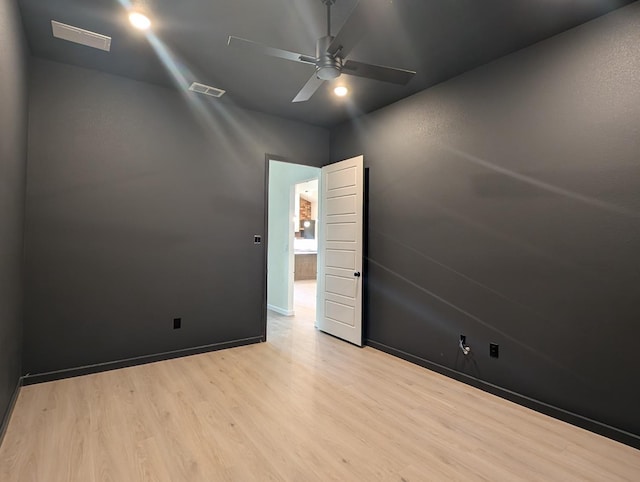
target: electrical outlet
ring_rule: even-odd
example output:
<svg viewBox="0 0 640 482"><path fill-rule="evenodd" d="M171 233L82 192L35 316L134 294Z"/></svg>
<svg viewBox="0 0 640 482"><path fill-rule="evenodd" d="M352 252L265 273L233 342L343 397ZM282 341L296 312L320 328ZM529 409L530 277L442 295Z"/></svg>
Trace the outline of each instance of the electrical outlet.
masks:
<svg viewBox="0 0 640 482"><path fill-rule="evenodd" d="M495 343L490 343L490 352L489 350L490 357L499 358L499 345Z"/></svg>
<svg viewBox="0 0 640 482"><path fill-rule="evenodd" d="M173 329L180 329L181 327L181 318L174 318L173 321Z"/></svg>

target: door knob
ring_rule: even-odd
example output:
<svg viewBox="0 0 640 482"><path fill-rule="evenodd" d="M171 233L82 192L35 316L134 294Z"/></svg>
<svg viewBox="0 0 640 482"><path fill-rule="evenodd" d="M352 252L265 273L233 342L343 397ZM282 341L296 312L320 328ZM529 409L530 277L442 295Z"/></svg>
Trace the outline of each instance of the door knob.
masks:
<svg viewBox="0 0 640 482"><path fill-rule="evenodd" d="M356 277L360 277L361 275L361 273L359 272L354 272L354 276Z"/></svg>

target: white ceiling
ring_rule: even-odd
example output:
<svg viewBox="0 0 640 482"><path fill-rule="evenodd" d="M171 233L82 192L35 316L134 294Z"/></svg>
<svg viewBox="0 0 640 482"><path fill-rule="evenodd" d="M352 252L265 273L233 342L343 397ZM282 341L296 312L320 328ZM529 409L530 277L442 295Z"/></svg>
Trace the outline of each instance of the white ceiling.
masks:
<svg viewBox="0 0 640 482"><path fill-rule="evenodd" d="M303 183L296 184L295 189L296 196L299 196L304 199L310 202L314 203L318 202L318 180L314 179Z"/></svg>

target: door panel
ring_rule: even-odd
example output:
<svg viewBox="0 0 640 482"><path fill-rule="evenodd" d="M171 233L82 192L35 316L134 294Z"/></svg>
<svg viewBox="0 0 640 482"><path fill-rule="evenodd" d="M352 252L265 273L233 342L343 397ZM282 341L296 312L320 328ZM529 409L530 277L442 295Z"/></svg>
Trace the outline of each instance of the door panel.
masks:
<svg viewBox="0 0 640 482"><path fill-rule="evenodd" d="M327 173L327 191L334 191L341 188L355 186L357 183L357 166L346 166L341 169L333 171Z"/></svg>
<svg viewBox="0 0 640 482"><path fill-rule="evenodd" d="M355 221L348 223L340 223L330 224L326 225L326 229L327 235L326 241L338 241L350 243L355 243L357 234L357 227Z"/></svg>
<svg viewBox="0 0 640 482"><path fill-rule="evenodd" d="M321 330L360 346L362 345L362 286L363 186L363 157L359 156L322 168L322 179L320 193L321 224L319 228L319 238L317 327Z"/></svg>
<svg viewBox="0 0 640 482"><path fill-rule="evenodd" d="M346 269L355 270L355 253L352 251L335 250L331 250L327 249L325 252L325 262L327 267L346 268Z"/></svg>
<svg viewBox="0 0 640 482"><path fill-rule="evenodd" d="M331 300L326 300L326 312L325 316L334 322L338 322L353 327L355 322L354 317L354 307L336 302Z"/></svg>
<svg viewBox="0 0 640 482"><path fill-rule="evenodd" d="M356 195L350 195L348 196L344 196L331 198L327 200L327 206L326 210L328 215L349 214L356 214Z"/></svg>
<svg viewBox="0 0 640 482"><path fill-rule="evenodd" d="M351 298L354 298L356 293L356 284L353 276L349 278L345 277L341 277L333 275L327 275L325 278L325 288L327 292L340 295Z"/></svg>

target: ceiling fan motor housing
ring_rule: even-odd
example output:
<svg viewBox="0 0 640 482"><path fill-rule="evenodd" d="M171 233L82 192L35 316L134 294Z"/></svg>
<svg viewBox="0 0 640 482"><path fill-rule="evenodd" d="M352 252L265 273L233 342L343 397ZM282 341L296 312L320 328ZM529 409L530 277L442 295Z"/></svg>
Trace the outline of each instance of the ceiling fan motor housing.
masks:
<svg viewBox="0 0 640 482"><path fill-rule="evenodd" d="M326 51L334 37L329 36L319 38L316 45L316 56L317 60L316 65L316 75L319 79L326 80L331 80L340 76L343 63L342 59L339 55L333 56Z"/></svg>

